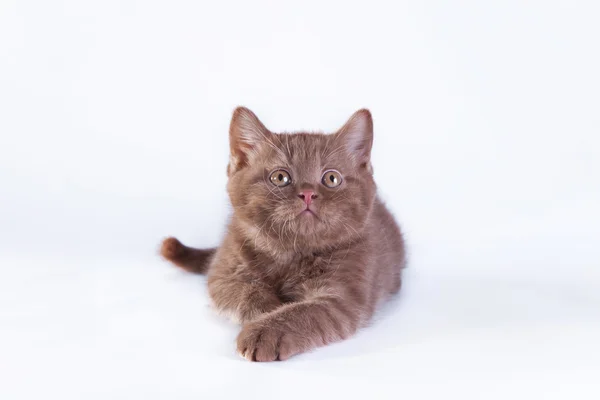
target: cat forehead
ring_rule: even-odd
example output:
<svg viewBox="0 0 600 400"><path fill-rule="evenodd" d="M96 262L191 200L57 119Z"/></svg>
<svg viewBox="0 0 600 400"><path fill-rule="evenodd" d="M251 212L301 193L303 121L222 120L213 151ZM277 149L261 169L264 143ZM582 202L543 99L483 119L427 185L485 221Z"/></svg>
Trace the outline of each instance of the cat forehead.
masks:
<svg viewBox="0 0 600 400"><path fill-rule="evenodd" d="M273 143L278 150L271 148L270 157L275 160L282 162L299 163L308 161L315 162L319 161L324 162L334 160L340 157L340 146L336 144L334 134L312 133L281 133L273 135Z"/></svg>

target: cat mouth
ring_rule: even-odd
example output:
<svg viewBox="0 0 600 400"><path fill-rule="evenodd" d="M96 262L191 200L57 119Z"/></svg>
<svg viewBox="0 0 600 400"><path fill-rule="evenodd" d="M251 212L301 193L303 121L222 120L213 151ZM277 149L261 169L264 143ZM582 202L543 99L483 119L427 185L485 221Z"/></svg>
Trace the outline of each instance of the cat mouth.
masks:
<svg viewBox="0 0 600 400"><path fill-rule="evenodd" d="M316 213L312 210L309 208L305 208L300 214L300 216L307 217L314 217L318 219L318 217Z"/></svg>

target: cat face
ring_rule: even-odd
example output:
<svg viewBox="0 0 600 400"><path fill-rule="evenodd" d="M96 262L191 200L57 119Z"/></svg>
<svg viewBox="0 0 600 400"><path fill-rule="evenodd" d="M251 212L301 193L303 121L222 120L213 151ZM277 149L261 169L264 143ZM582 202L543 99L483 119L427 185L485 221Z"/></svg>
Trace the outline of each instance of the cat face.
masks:
<svg viewBox="0 0 600 400"><path fill-rule="evenodd" d="M371 210L375 195L375 185L371 174L370 155L372 143L372 119L368 110L359 110L337 133L328 135L303 133L277 134L268 131L252 112L244 108L239 108L234 112L230 129L231 156L228 171L229 178L228 191L234 210L234 218L238 219L249 237L260 238L263 246L299 251L330 247L341 241L346 241L360 232Z"/></svg>

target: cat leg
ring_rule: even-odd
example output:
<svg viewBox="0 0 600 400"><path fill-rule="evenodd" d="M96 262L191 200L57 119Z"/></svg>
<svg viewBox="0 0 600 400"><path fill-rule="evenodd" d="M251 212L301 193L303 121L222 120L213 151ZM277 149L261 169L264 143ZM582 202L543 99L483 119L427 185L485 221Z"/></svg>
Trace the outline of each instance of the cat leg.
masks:
<svg viewBox="0 0 600 400"><path fill-rule="evenodd" d="M227 274L214 273L208 276L208 285L209 293L217 310L221 313L228 316L234 321L240 323L245 323L253 320L265 313L273 310L282 305L281 301L273 290L269 287L258 282L247 282L242 280L238 277Z"/></svg>
<svg viewBox="0 0 600 400"><path fill-rule="evenodd" d="M271 312L263 315L257 319L244 325L242 330L237 339L237 349L239 354L250 361L264 361L285 360L292 356L351 336L372 314L371 307L367 307L366 295L362 294L359 287L343 287L339 285L329 287L320 282L318 286L307 290L302 300L292 303L287 303Z"/></svg>

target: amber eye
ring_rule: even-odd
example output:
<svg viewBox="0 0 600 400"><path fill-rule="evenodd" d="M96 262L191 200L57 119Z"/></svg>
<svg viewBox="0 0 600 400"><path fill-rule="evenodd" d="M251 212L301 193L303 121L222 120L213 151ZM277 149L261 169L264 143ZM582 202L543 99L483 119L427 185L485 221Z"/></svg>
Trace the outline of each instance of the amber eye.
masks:
<svg viewBox="0 0 600 400"><path fill-rule="evenodd" d="M273 172L272 172L270 176L270 180L275 186L282 187L289 185L291 182L291 177L289 173L286 171L281 169Z"/></svg>
<svg viewBox="0 0 600 400"><path fill-rule="evenodd" d="M336 187L340 185L342 181L342 178L340 173L334 170L330 170L325 172L322 178L322 183L326 186L330 188L332 188Z"/></svg>

